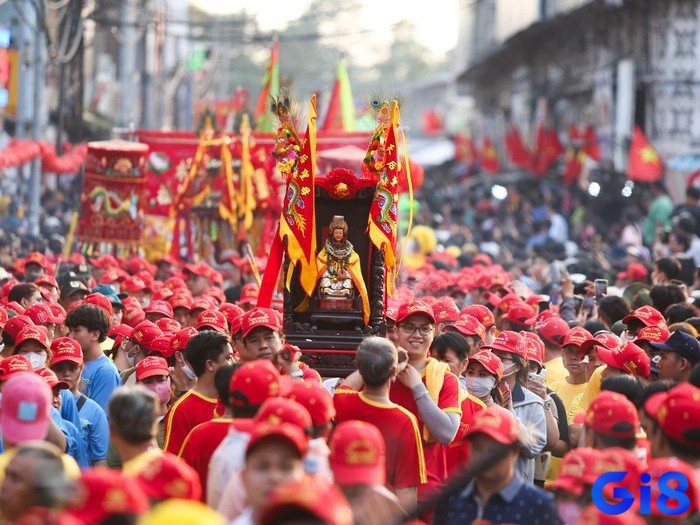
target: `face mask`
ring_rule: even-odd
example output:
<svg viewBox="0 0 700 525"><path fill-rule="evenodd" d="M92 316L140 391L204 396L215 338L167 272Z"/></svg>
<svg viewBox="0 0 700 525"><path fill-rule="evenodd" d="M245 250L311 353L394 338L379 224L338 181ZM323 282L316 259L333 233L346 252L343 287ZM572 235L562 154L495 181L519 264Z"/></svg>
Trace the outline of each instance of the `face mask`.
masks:
<svg viewBox="0 0 700 525"><path fill-rule="evenodd" d="M135 356L130 356L127 352L125 355L125 358L129 366L130 367L134 367L135 363Z"/></svg>
<svg viewBox="0 0 700 525"><path fill-rule="evenodd" d="M574 525L579 523L579 519L581 512L581 510L578 504L574 502L562 502L557 504L557 511L564 525Z"/></svg>
<svg viewBox="0 0 700 525"><path fill-rule="evenodd" d="M503 375L504 378L509 376L517 372L517 365L518 364L514 363L504 368Z"/></svg>
<svg viewBox="0 0 700 525"><path fill-rule="evenodd" d="M170 377L165 381L149 384L144 386L153 392L156 396L161 404L165 404L170 400L171 394L171 386Z"/></svg>
<svg viewBox="0 0 700 525"><path fill-rule="evenodd" d="M471 394L479 398L485 397L494 389L497 380L493 377L483 377L467 376L466 381L467 391Z"/></svg>
<svg viewBox="0 0 700 525"><path fill-rule="evenodd" d="M190 381L191 381L197 378L196 374L194 372L190 366L189 364L185 363L182 367L183 372Z"/></svg>
<svg viewBox="0 0 700 525"><path fill-rule="evenodd" d="M34 352L29 352L25 354L25 355L30 361L34 370L42 369L45 365L47 357L46 354L41 354Z"/></svg>

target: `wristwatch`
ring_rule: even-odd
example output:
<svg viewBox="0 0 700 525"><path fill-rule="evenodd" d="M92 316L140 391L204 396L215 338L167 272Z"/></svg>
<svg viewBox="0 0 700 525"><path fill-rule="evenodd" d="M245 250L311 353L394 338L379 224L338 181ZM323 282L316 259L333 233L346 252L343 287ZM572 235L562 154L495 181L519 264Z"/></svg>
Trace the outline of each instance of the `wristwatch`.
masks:
<svg viewBox="0 0 700 525"><path fill-rule="evenodd" d="M302 370L297 370L297 371L290 373L289 376L296 379L303 378L304 374Z"/></svg>
<svg viewBox="0 0 700 525"><path fill-rule="evenodd" d="M544 410L547 411L551 411L552 408L554 404L551 398L548 398L544 400Z"/></svg>

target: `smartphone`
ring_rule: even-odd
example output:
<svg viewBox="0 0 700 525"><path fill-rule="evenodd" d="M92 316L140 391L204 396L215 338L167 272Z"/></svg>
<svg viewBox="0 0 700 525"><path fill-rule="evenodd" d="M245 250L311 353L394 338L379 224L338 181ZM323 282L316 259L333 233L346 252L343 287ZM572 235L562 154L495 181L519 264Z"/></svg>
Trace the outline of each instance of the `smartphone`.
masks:
<svg viewBox="0 0 700 525"><path fill-rule="evenodd" d="M294 354L294 351L289 344L285 344L283 348L280 353L280 357L285 361L291 361Z"/></svg>
<svg viewBox="0 0 700 525"><path fill-rule="evenodd" d="M604 279L596 279L594 282L594 288L595 302L598 303L603 296L607 295L608 280Z"/></svg>
<svg viewBox="0 0 700 525"><path fill-rule="evenodd" d="M549 296L542 296L540 301L538 302L538 306L539 312L546 311L544 310L549 310L551 305L551 300Z"/></svg>

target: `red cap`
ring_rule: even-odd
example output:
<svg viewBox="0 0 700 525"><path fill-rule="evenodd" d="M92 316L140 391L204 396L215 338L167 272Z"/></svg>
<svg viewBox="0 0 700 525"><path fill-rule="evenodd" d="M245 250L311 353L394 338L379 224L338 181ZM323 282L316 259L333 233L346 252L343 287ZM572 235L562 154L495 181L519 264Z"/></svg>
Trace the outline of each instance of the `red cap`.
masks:
<svg viewBox="0 0 700 525"><path fill-rule="evenodd" d="M637 282L647 282L649 276L648 269L643 265L639 263L630 263L625 272L619 272L617 275L617 279L621 280L625 280Z"/></svg>
<svg viewBox="0 0 700 525"><path fill-rule="evenodd" d="M596 466L597 474L600 475L606 472L626 472L627 476L620 482L613 482L605 485L603 492L604 497L611 500L615 499L615 493L617 488L625 488L633 494L639 494L640 484L640 476L644 470L644 467L638 458L635 452L619 447L614 447L601 450L602 456ZM635 510L639 507L636 501L631 509Z"/></svg>
<svg viewBox="0 0 700 525"><path fill-rule="evenodd" d="M666 328L667 326L666 322L661 312L649 305L645 305L638 308L622 319L623 324L627 324L631 321L636 320L647 326L658 326Z"/></svg>
<svg viewBox="0 0 700 525"><path fill-rule="evenodd" d="M5 325L8 320L8 315L6 309L0 306L0 332L2 331Z"/></svg>
<svg viewBox="0 0 700 525"><path fill-rule="evenodd" d="M472 362L476 362L480 364L489 372L495 375L498 381L502 380L503 370L502 360L495 354L488 350L481 350L468 358L470 363Z"/></svg>
<svg viewBox="0 0 700 525"><path fill-rule="evenodd" d="M698 438L700 434L700 389L686 382L678 385L667 392L660 392L653 395L647 400L644 406L645 411L658 422L659 426L668 437L694 450L700 450Z"/></svg>
<svg viewBox="0 0 700 525"><path fill-rule="evenodd" d="M120 471L103 467L96 467L83 471L78 483L76 498L71 499L68 511L76 517L86 523L100 523L106 518L116 514L133 514L140 515L146 513L149 509L149 503L146 495L137 484L133 482L133 478L124 474Z"/></svg>
<svg viewBox="0 0 700 525"><path fill-rule="evenodd" d="M582 343L580 347L580 351L581 355L585 355L594 347L599 347L605 350L613 350L619 347L622 343L619 337L609 332L601 332L592 339L590 339Z"/></svg>
<svg viewBox="0 0 700 525"><path fill-rule="evenodd" d="M26 326L33 326L34 324L31 318L25 315L18 315L14 317L7 320L4 327L3 331L7 332L16 342L19 332Z"/></svg>
<svg viewBox="0 0 700 525"><path fill-rule="evenodd" d="M308 449L308 439L305 434L305 430L292 423L288 423L283 421L275 423L266 421L258 422L256 416L256 424L251 434L250 439L246 448L246 457L262 442L272 437L284 439L296 449L300 457L304 456Z"/></svg>
<svg viewBox="0 0 700 525"><path fill-rule="evenodd" d="M163 357L153 356L147 356L136 364L135 371L137 381L142 381L147 378L155 376L169 376L169 368L167 362Z"/></svg>
<svg viewBox="0 0 700 525"><path fill-rule="evenodd" d="M290 385L290 390L286 395L287 398L297 402L307 409L311 417L314 426L318 427L332 421L336 413L332 398L326 389L316 382L309 382L293 381Z"/></svg>
<svg viewBox="0 0 700 525"><path fill-rule="evenodd" d="M261 406L255 418L255 424L269 423L275 425L282 423L292 424L305 432L312 427L312 419L307 409L297 402L279 397L268 397Z"/></svg>
<svg viewBox="0 0 700 525"><path fill-rule="evenodd" d="M55 319L57 319L59 324L61 324L65 321L67 314L65 309L58 303L51 303L48 305Z"/></svg>
<svg viewBox="0 0 700 525"><path fill-rule="evenodd" d="M475 255L474 255L472 259L472 264L474 265L478 264L489 267L493 264L492 261L491 257L487 254L483 253L479 253Z"/></svg>
<svg viewBox="0 0 700 525"><path fill-rule="evenodd" d="M197 310L206 310L211 309L216 307L207 296L201 296L191 304L190 309L191 312Z"/></svg>
<svg viewBox="0 0 700 525"><path fill-rule="evenodd" d="M168 300L174 310L178 308L185 308L188 310L192 309L193 303L192 297L190 295L182 293L179 291L171 297Z"/></svg>
<svg viewBox="0 0 700 525"><path fill-rule="evenodd" d="M136 480L140 488L149 499L158 501L172 499L200 500L202 495L202 488L198 473L189 465L185 461L170 453L165 452L156 455L141 468L136 476Z"/></svg>
<svg viewBox="0 0 700 525"><path fill-rule="evenodd" d="M148 352L152 351L151 346L156 338L163 335L163 333L155 324L148 320L144 320L137 324L133 329L129 337L132 340Z"/></svg>
<svg viewBox="0 0 700 525"><path fill-rule="evenodd" d="M144 313L160 314L167 318L173 319L173 307L167 302L163 300L154 300L144 309Z"/></svg>
<svg viewBox="0 0 700 525"><path fill-rule="evenodd" d="M172 355L176 352L183 352L185 349L189 341L193 336L198 334L198 332L195 328L191 327L183 328L174 334L170 339L170 355Z"/></svg>
<svg viewBox="0 0 700 525"><path fill-rule="evenodd" d="M98 284L105 284L110 285L118 282L124 279L117 270L111 269L105 272L98 280Z"/></svg>
<svg viewBox="0 0 700 525"><path fill-rule="evenodd" d="M168 334L172 335L178 331L182 328L181 324L173 319L165 317L156 321L156 326L162 330L164 334Z"/></svg>
<svg viewBox="0 0 700 525"><path fill-rule="evenodd" d="M169 289L162 286L158 290L153 293L151 297L152 301L167 301L175 294Z"/></svg>
<svg viewBox="0 0 700 525"><path fill-rule="evenodd" d="M59 289L59 287L55 277L47 274L43 274L35 279L34 283L38 286L50 287L52 288Z"/></svg>
<svg viewBox="0 0 700 525"><path fill-rule="evenodd" d="M503 330L490 345L481 347L482 350L490 349L490 350L514 353L527 361L527 350L525 341L521 335L516 332Z"/></svg>
<svg viewBox="0 0 700 525"><path fill-rule="evenodd" d="M122 317L123 322L128 325L133 327L144 320L145 320L145 312L140 308L131 307L126 309Z"/></svg>
<svg viewBox="0 0 700 525"><path fill-rule="evenodd" d="M217 305L223 304L226 300L224 291L220 287L214 286L206 289L203 294L215 301Z"/></svg>
<svg viewBox="0 0 700 525"><path fill-rule="evenodd" d="M495 324L495 320L493 312L483 305L478 304L465 307L460 313L462 315L470 315L476 318L487 330Z"/></svg>
<svg viewBox="0 0 700 525"><path fill-rule="evenodd" d="M558 314L554 310L550 308L550 309L539 312L536 317L534 326L535 330L539 330L542 323L546 320L554 317L558 317Z"/></svg>
<svg viewBox="0 0 700 525"><path fill-rule="evenodd" d="M508 311L513 304L518 303L522 303L522 299L517 294L513 293L508 293L500 299L498 305L498 309L504 314Z"/></svg>
<svg viewBox="0 0 700 525"><path fill-rule="evenodd" d="M30 252L24 260L24 264L25 268L28 264L35 264L39 265L42 269L46 269L48 265L47 261L46 256L38 252Z"/></svg>
<svg viewBox="0 0 700 525"><path fill-rule="evenodd" d="M261 327L265 327L273 330L274 331L280 331L282 327L279 316L276 311L268 308L256 307L243 314L241 323L242 333L243 337L247 337L254 329Z"/></svg>
<svg viewBox="0 0 700 525"><path fill-rule="evenodd" d="M50 368L42 367L34 372L42 378L52 389L58 386L60 390L69 389L69 384L63 381L59 381L57 375Z"/></svg>
<svg viewBox="0 0 700 525"><path fill-rule="evenodd" d="M108 337L114 340L114 347L118 346L123 340L124 337L129 337L133 329L133 328L128 325L124 324L120 324L111 327L108 333Z"/></svg>
<svg viewBox="0 0 700 525"><path fill-rule="evenodd" d="M234 304L228 303L223 303L219 308L219 312L223 313L230 326L235 321L246 312L242 308Z"/></svg>
<svg viewBox="0 0 700 525"><path fill-rule="evenodd" d="M18 280L14 279L12 279L3 284L0 288L0 294L3 298L7 298L7 297L14 286L20 284Z"/></svg>
<svg viewBox="0 0 700 525"><path fill-rule="evenodd" d="M38 303L26 309L24 314L30 318L35 325L58 324L62 322L62 320L55 317L49 306L45 303Z"/></svg>
<svg viewBox="0 0 700 525"><path fill-rule="evenodd" d="M141 309L142 308L140 303L136 298L132 297L126 297L123 299L121 299L122 304L128 309L133 308L137 308Z"/></svg>
<svg viewBox="0 0 700 525"><path fill-rule="evenodd" d="M48 350L50 347L48 336L48 330L43 326L28 325L21 329L15 341L15 350L19 349L22 344L30 340L38 342Z"/></svg>
<svg viewBox="0 0 700 525"><path fill-rule="evenodd" d="M545 351L545 347L539 336L531 332L523 331L519 334L524 337L526 343L527 355L527 361L533 361L541 367L543 366Z"/></svg>
<svg viewBox="0 0 700 525"><path fill-rule="evenodd" d="M421 314L427 316L433 324L435 321L435 316L432 307L423 300L415 300L401 304L399 307L397 315L396 323L402 323L407 318L416 314Z"/></svg>
<svg viewBox="0 0 700 525"><path fill-rule="evenodd" d="M119 265L115 258L108 254L103 254L97 258L90 260L90 265L96 268L101 269L117 268Z"/></svg>
<svg viewBox="0 0 700 525"><path fill-rule="evenodd" d="M223 279L220 273L212 268L211 266L204 262L200 262L194 265L185 265L183 271L186 273L191 273L195 275L205 277L209 280L211 284L216 284L220 285L223 283Z"/></svg>
<svg viewBox="0 0 700 525"><path fill-rule="evenodd" d="M466 336L476 336L483 341L485 336L485 328L475 317L465 314L461 314L456 322L445 327L445 331L456 331Z"/></svg>
<svg viewBox="0 0 700 525"><path fill-rule="evenodd" d="M53 366L61 362L67 361L77 364L83 364L84 360L82 350L79 343L74 339L66 337L55 338L51 345L52 358L50 362L50 366Z"/></svg>
<svg viewBox="0 0 700 525"><path fill-rule="evenodd" d="M130 293L134 293L143 291L150 292L151 290L141 278L134 276L132 276L122 282L120 287L123 292Z"/></svg>
<svg viewBox="0 0 700 525"><path fill-rule="evenodd" d="M173 276L169 278L163 283L164 287L169 289L173 291L178 290L183 290L189 292L186 283L182 278Z"/></svg>
<svg viewBox="0 0 700 525"><path fill-rule="evenodd" d="M396 322L396 318L398 314L398 305L392 304L388 304L386 308L386 312L385 316L387 320L392 320L392 321Z"/></svg>
<svg viewBox="0 0 700 525"><path fill-rule="evenodd" d="M205 328L209 328L222 333L228 333L228 326L224 314L217 310L211 309L207 309L200 313L196 322L196 329L201 330Z"/></svg>
<svg viewBox="0 0 700 525"><path fill-rule="evenodd" d="M31 362L27 357L21 354L16 354L0 360L0 381L4 381L17 374L23 372L27 372L31 373L33 369Z"/></svg>
<svg viewBox="0 0 700 525"><path fill-rule="evenodd" d="M353 525L353 514L350 506L341 490L323 478L315 476L282 484L273 491L261 518L260 525L275 525L280 523L292 513L301 509L304 513L313 515L318 521L328 525Z"/></svg>
<svg viewBox="0 0 700 525"><path fill-rule="evenodd" d="M163 334L163 335L158 336L152 341L148 350L150 355L159 355L165 358L168 358L172 356L172 351L170 345L171 335L167 335Z"/></svg>
<svg viewBox="0 0 700 525"><path fill-rule="evenodd" d="M453 298L448 297L440 298L440 299L432 305L432 307L436 323L455 322L459 317L461 315Z"/></svg>
<svg viewBox="0 0 700 525"><path fill-rule="evenodd" d="M126 263L125 268L129 273L134 274L144 271L155 273L155 266L149 264L144 258L140 257L130 257Z"/></svg>
<svg viewBox="0 0 700 525"><path fill-rule="evenodd" d="M259 293L259 288L257 284L249 283L242 286L240 294L239 304L244 304L248 303L256 305Z"/></svg>
<svg viewBox="0 0 700 525"><path fill-rule="evenodd" d="M646 471L651 477L651 515L663 518L668 518L669 514L662 512L657 503L662 494L659 490L659 482L661 477L670 472L678 472L685 476L688 481L688 487L683 491L689 499L689 505L687 511L676 513L678 508L678 502L672 498L666 499L666 504L669 509L674 509L673 517L676 519L697 514L700 509L700 475L691 465L675 457L659 457L649 460ZM678 489L678 481L667 481L670 487Z"/></svg>
<svg viewBox="0 0 700 525"><path fill-rule="evenodd" d="M382 486L386 485L386 445L382 434L375 425L362 421L351 420L342 422L336 426L329 444L330 448L329 460L335 483L342 485L371 485Z"/></svg>
<svg viewBox="0 0 700 525"><path fill-rule="evenodd" d="M584 328L580 326L572 327L563 339L562 346L569 346L569 345L577 347L580 349L581 345L587 341L593 339L593 335L589 331Z"/></svg>
<svg viewBox="0 0 700 525"><path fill-rule="evenodd" d="M551 317L540 322L536 327L537 332L543 340L557 346L561 347L567 334L569 333L570 328L567 322L560 317Z"/></svg>
<svg viewBox="0 0 700 525"><path fill-rule="evenodd" d="M229 385L229 391L231 402L234 406L261 405L269 398L276 397L280 394L280 378L279 373L271 362L266 359L257 359L259 360L250 361L238 367L232 375Z"/></svg>
<svg viewBox="0 0 700 525"><path fill-rule="evenodd" d="M620 438L633 438L636 434L639 424L639 417L634 404L621 394L609 391L601 391L593 400L588 409L585 423L590 428L603 435Z"/></svg>
<svg viewBox="0 0 700 525"><path fill-rule="evenodd" d="M638 332L635 342L644 341L652 343L663 343L670 337L671 333L667 328L659 326L646 326Z"/></svg>
<svg viewBox="0 0 700 525"><path fill-rule="evenodd" d="M512 302L504 316L508 322L520 326L532 326L535 322L535 313L531 306L521 301L517 302Z"/></svg>
<svg viewBox="0 0 700 525"><path fill-rule="evenodd" d="M561 462L557 478L553 481L549 487L552 490L562 490L580 496L586 487L591 487L600 474L595 467L602 457L602 452L596 449L584 447L580 447L572 450L566 453Z"/></svg>
<svg viewBox="0 0 700 525"><path fill-rule="evenodd" d="M103 309L108 315L111 318L113 314L113 307L110 299L104 295L100 293L91 293L84 298L83 303L86 304L91 304Z"/></svg>
<svg viewBox="0 0 700 525"><path fill-rule="evenodd" d="M599 357L605 364L611 367L625 372L632 375L647 378L651 370L651 364L649 356L638 346L634 343L630 341L626 341L613 350L605 350L599 351Z"/></svg>
<svg viewBox="0 0 700 525"><path fill-rule="evenodd" d="M518 423L514 417L508 410L496 405L492 405L475 416L474 420L467 433L467 438L477 434L485 434L499 443L506 445L510 445L518 442L520 434Z"/></svg>
<svg viewBox="0 0 700 525"><path fill-rule="evenodd" d="M24 314L25 310L20 304L15 301L10 301L5 304L6 309L13 311L17 314L19 315Z"/></svg>

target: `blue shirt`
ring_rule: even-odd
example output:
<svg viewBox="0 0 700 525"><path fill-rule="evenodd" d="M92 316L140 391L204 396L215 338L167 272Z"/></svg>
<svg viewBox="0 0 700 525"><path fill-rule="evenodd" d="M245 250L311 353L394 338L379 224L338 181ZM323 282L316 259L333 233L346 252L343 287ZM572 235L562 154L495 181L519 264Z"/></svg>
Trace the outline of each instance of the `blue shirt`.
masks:
<svg viewBox="0 0 700 525"><path fill-rule="evenodd" d="M508 485L490 498L482 508L479 501L474 480L469 484L462 492L436 507L432 524L439 525L450 523L471 523L477 519L488 520L492 525L503 524L534 525L557 525L561 523L557 513L553 495L533 485L528 483L516 474Z"/></svg>
<svg viewBox="0 0 700 525"><path fill-rule="evenodd" d="M76 404L74 397L69 389L64 389L60 391L61 397L61 405L60 412L63 419L71 423L77 429L80 425L80 421Z"/></svg>
<svg viewBox="0 0 700 525"><path fill-rule="evenodd" d="M121 385L121 380L117 369L113 362L106 356L103 355L97 359L86 363L82 374L83 392L86 396L93 400L106 412L108 401L113 391Z"/></svg>
<svg viewBox="0 0 700 525"><path fill-rule="evenodd" d="M90 398L86 398L84 403L78 412L81 425L80 432L87 451L87 455L91 465L98 461L106 460L109 441L109 427L104 410L94 401ZM75 397L77 403L82 393Z"/></svg>
<svg viewBox="0 0 700 525"><path fill-rule="evenodd" d="M82 437L78 429L69 421L63 418L60 412L51 406L51 415L52 419L65 436L67 445L65 452L75 460L81 469L87 468L91 466Z"/></svg>

